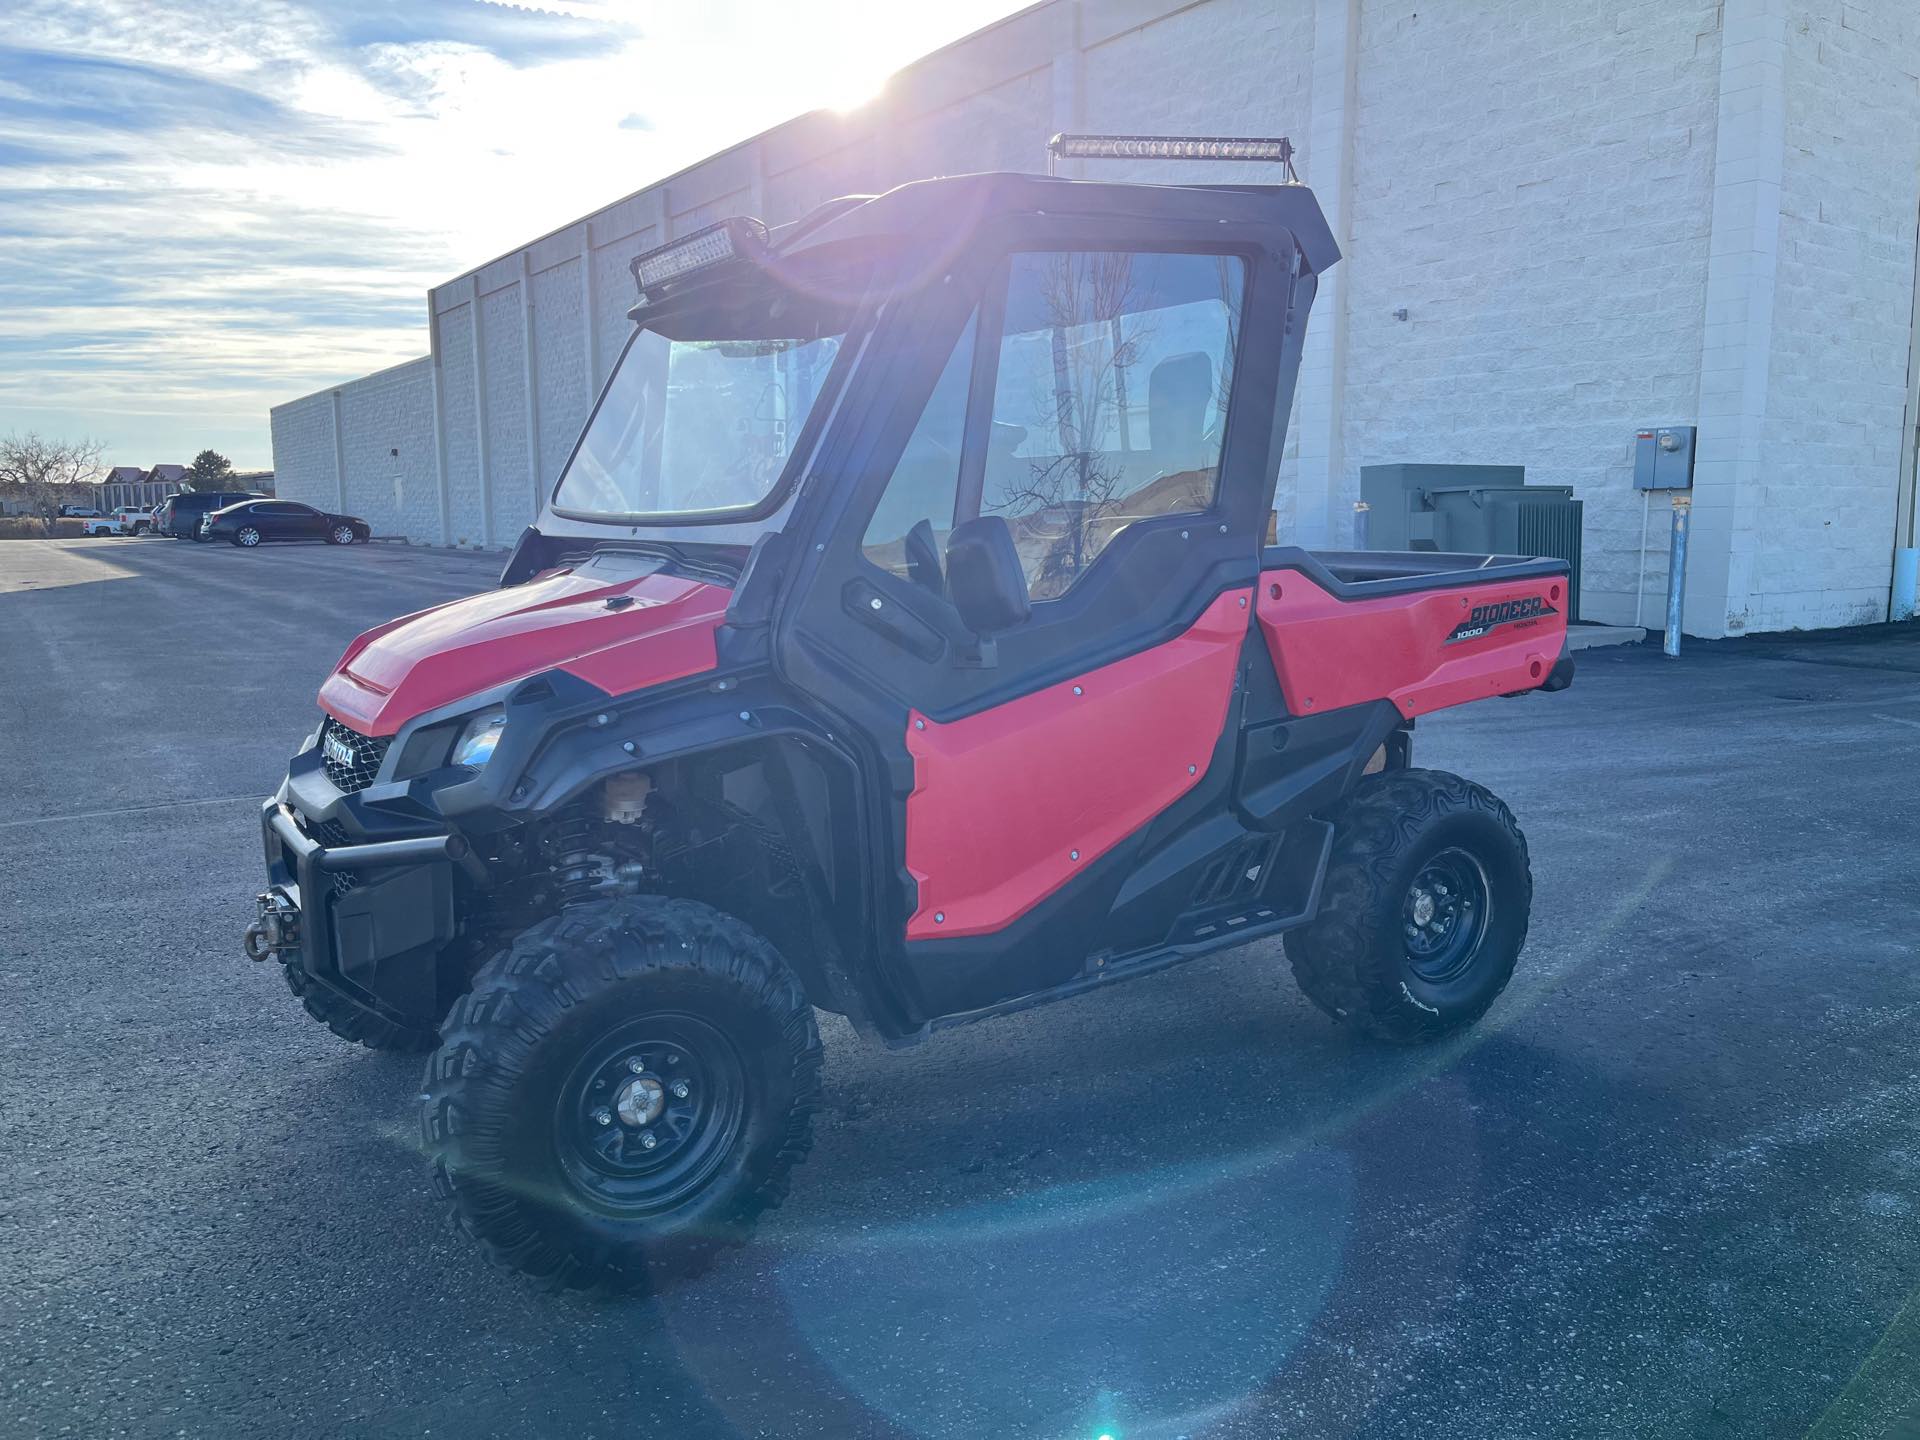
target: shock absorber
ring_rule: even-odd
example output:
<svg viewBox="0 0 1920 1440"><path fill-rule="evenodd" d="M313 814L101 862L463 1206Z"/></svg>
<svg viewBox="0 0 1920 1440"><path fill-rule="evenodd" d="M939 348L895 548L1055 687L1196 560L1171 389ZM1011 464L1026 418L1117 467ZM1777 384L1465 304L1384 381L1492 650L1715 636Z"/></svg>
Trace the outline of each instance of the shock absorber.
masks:
<svg viewBox="0 0 1920 1440"><path fill-rule="evenodd" d="M582 799L567 807L555 821L550 844L556 856L555 877L562 909L591 900L604 882L607 858L591 848L598 815L590 799Z"/></svg>

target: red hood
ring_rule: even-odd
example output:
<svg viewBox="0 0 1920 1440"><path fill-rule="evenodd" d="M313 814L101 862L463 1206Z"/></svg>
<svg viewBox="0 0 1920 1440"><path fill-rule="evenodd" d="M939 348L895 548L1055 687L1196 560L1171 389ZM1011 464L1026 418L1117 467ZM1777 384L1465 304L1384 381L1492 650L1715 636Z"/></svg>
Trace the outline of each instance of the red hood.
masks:
<svg viewBox="0 0 1920 1440"><path fill-rule="evenodd" d="M714 635L733 593L724 586L660 574L615 582L563 569L518 586L471 596L396 620L363 634L349 648L318 694L323 710L364 735L392 735L414 717L482 691L557 667L613 694L627 693L716 667ZM609 599L630 596L632 604L609 609Z"/></svg>

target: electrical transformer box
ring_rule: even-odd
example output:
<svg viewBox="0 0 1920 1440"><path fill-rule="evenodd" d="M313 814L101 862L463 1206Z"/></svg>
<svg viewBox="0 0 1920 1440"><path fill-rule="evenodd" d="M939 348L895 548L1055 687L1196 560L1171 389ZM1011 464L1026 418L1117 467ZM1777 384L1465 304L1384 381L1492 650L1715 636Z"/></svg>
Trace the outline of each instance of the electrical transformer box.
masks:
<svg viewBox="0 0 1920 1440"><path fill-rule="evenodd" d="M1368 549L1553 557L1568 561L1577 607L1581 554L1582 502L1574 498L1571 485L1526 485L1524 467L1433 464L1392 464L1361 467L1361 498L1368 507L1366 545ZM1570 608L1570 618L1577 618L1577 608Z"/></svg>

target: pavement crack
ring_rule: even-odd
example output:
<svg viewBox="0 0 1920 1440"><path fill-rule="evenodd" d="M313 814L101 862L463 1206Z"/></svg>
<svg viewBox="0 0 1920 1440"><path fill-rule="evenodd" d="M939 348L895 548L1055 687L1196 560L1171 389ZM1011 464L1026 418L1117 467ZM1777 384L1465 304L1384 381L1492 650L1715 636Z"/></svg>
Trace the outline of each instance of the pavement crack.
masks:
<svg viewBox="0 0 1920 1440"><path fill-rule="evenodd" d="M20 828L137 813L159 811L179 808L231 804L246 801L258 804L269 798L264 794L252 794L171 801L0 821L0 830Z"/></svg>

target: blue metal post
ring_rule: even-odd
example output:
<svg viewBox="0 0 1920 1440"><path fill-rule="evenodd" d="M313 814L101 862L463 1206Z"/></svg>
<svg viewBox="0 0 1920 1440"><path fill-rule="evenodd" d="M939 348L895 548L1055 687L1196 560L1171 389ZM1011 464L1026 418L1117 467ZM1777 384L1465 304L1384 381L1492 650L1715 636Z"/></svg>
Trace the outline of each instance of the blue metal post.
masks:
<svg viewBox="0 0 1920 1440"><path fill-rule="evenodd" d="M1353 503L1354 521L1354 547L1357 551L1370 549L1370 505L1362 500Z"/></svg>
<svg viewBox="0 0 1920 1440"><path fill-rule="evenodd" d="M1666 657L1676 658L1680 655L1682 614L1691 501L1690 496L1676 492L1672 498L1672 518L1666 624L1663 648Z"/></svg>

